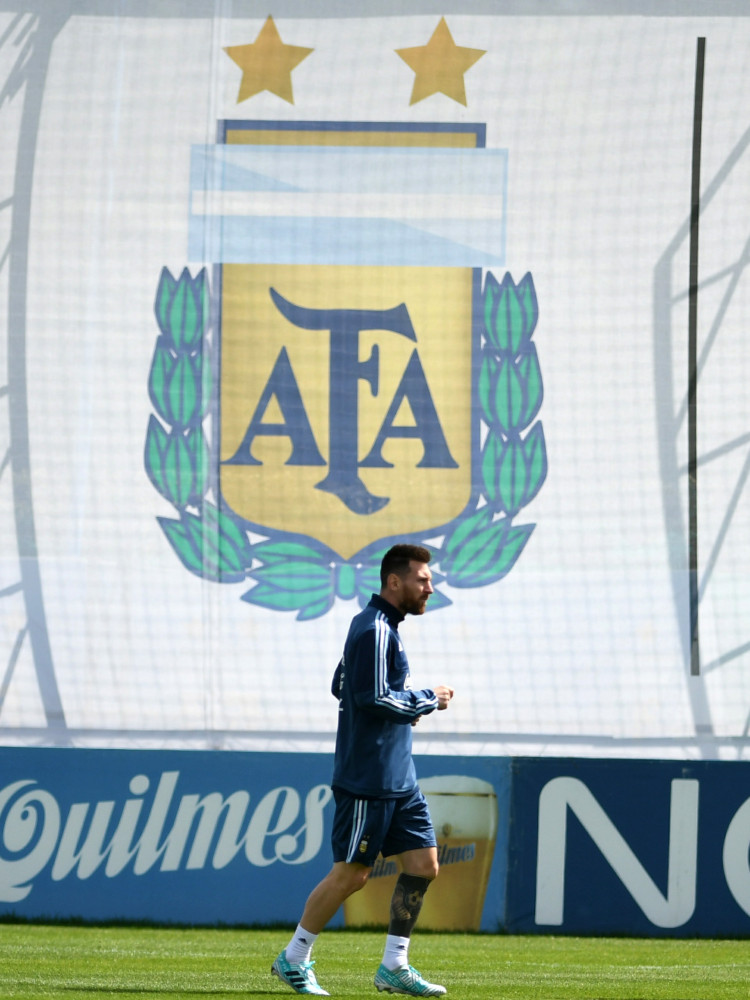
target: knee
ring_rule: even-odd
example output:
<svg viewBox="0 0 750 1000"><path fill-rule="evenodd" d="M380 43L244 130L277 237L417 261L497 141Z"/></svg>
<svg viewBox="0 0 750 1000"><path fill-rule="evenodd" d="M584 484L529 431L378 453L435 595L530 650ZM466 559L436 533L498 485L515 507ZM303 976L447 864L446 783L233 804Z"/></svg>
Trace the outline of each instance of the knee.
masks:
<svg viewBox="0 0 750 1000"><path fill-rule="evenodd" d="M341 886L342 892L346 897L362 889L367 882L371 871L371 869L361 865L357 865L345 864L342 868L338 869L336 873Z"/></svg>
<svg viewBox="0 0 750 1000"><path fill-rule="evenodd" d="M407 874L415 875L426 879L432 881L437 877L439 870L439 866L437 858L424 858L419 864L410 864L408 870Z"/></svg>
<svg viewBox="0 0 750 1000"><path fill-rule="evenodd" d="M368 880L372 869L369 868L365 868L357 872L352 873L352 892L360 891L364 887Z"/></svg>

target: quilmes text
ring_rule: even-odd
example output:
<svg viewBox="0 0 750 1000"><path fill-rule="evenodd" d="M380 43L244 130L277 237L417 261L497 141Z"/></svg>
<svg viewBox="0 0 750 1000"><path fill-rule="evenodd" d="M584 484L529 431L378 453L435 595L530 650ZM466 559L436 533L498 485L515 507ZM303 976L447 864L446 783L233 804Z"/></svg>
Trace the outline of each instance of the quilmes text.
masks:
<svg viewBox="0 0 750 1000"><path fill-rule="evenodd" d="M240 855L251 865L264 868L278 862L296 866L315 858L321 847L324 831L324 810L332 795L329 785L315 785L303 796L292 786L270 788L255 804L247 790L237 790L225 796L218 792L176 795L180 771L164 771L152 793L152 780L144 774L134 775L128 785L130 796L121 801L76 802L70 805L65 816L55 796L32 779L17 780L0 789L0 903L24 900L33 889L34 879L51 863L50 878L56 882L73 875L82 880L101 870L112 879L130 866L133 874L142 875L154 869L165 872L183 869L224 868Z"/></svg>

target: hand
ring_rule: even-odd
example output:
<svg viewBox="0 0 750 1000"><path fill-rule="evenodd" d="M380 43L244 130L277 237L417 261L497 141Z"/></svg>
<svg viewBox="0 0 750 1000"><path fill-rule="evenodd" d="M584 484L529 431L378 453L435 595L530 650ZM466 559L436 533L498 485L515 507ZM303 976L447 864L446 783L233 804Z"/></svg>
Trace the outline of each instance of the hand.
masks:
<svg viewBox="0 0 750 1000"><path fill-rule="evenodd" d="M438 700L438 710L446 710L454 694L454 689L450 687L441 685L435 688L434 692Z"/></svg>

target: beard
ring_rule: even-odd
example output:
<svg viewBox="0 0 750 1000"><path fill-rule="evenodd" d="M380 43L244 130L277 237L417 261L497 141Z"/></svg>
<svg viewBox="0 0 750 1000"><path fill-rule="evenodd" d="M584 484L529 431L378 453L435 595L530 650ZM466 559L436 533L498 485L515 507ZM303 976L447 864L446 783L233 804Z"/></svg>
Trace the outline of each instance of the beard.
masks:
<svg viewBox="0 0 750 1000"><path fill-rule="evenodd" d="M400 609L403 614L420 615L425 614L427 600L429 595L425 595L420 597L404 597L401 602Z"/></svg>

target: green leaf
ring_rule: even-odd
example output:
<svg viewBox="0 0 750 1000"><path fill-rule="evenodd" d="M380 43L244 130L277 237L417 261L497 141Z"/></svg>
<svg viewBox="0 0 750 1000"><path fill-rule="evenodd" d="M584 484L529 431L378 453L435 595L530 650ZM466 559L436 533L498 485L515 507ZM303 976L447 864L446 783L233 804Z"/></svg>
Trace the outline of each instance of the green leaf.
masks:
<svg viewBox="0 0 750 1000"><path fill-rule="evenodd" d="M212 396L213 388L213 378L210 357L202 356L200 366L200 411L198 415L201 420L206 416Z"/></svg>
<svg viewBox="0 0 750 1000"><path fill-rule="evenodd" d="M155 301L155 313L158 324L163 334L170 336L169 325L169 306L174 294L177 282L165 266L161 273Z"/></svg>
<svg viewBox="0 0 750 1000"><path fill-rule="evenodd" d="M530 272L527 272L518 284L517 289L524 315L525 335L525 340L530 340L534 332L538 319L539 312L536 294L532 276Z"/></svg>
<svg viewBox="0 0 750 1000"><path fill-rule="evenodd" d="M452 575L465 576L469 574L475 575L492 562L494 552L501 544L507 528L507 519L502 519L493 522L483 529L477 532L468 539L456 555L453 564Z"/></svg>
<svg viewBox="0 0 750 1000"><path fill-rule="evenodd" d="M441 567L445 568L445 558L451 559L462 550L472 536L483 529L492 520L492 512L487 506L477 509L473 514L461 519L449 537L445 541L443 550L444 556L441 562Z"/></svg>
<svg viewBox="0 0 750 1000"><path fill-rule="evenodd" d="M500 293L500 288L495 277L492 273L488 272L485 283L484 296L484 322L487 339L497 348L499 347L495 335L495 330L493 318L493 314L496 309L496 303Z"/></svg>
<svg viewBox="0 0 750 1000"><path fill-rule="evenodd" d="M200 318L199 325L199 335L196 339L196 343L207 333L210 325L210 303L209 286L206 269L204 266L193 280L193 292L198 313Z"/></svg>
<svg viewBox="0 0 750 1000"><path fill-rule="evenodd" d="M158 521L173 549L184 566L191 572L198 576L202 576L202 565L199 552L193 544L192 535L185 522L159 517Z"/></svg>
<svg viewBox="0 0 750 1000"><path fill-rule="evenodd" d="M202 336L203 318L199 300L195 293L193 282L186 267L180 276L169 306L168 322L170 332L177 352L188 351L193 349Z"/></svg>
<svg viewBox="0 0 750 1000"><path fill-rule="evenodd" d="M538 304L531 274L527 273L517 286L513 281L510 273L506 273L500 285L491 274L487 275L484 292L484 316L486 337L490 344L500 353L513 358L527 345L534 330L538 316Z"/></svg>
<svg viewBox="0 0 750 1000"><path fill-rule="evenodd" d="M528 473L528 482L526 494L524 500L524 505L528 504L536 495L544 482L547 472L547 459L545 439L541 422L537 422L532 428L523 443Z"/></svg>
<svg viewBox="0 0 750 1000"><path fill-rule="evenodd" d="M201 426L190 430L186 436L186 443L190 453L192 466L194 474L194 498L199 502L204 496L208 488L208 480L210 460L210 455L205 435Z"/></svg>
<svg viewBox="0 0 750 1000"><path fill-rule="evenodd" d="M336 582L335 586L336 592L342 599L351 599L357 594L357 572L355 567L348 563L344 563L336 565Z"/></svg>
<svg viewBox="0 0 750 1000"><path fill-rule="evenodd" d="M172 422L167 400L167 386L175 364L175 358L166 345L164 339L160 337L157 341L152 361L151 369L149 375L149 396L154 407L161 418L171 424Z"/></svg>
<svg viewBox="0 0 750 1000"><path fill-rule="evenodd" d="M167 498L178 508L183 508L194 494L195 479L191 454L184 436L178 432L173 432L169 437L164 455L164 472Z"/></svg>
<svg viewBox="0 0 750 1000"><path fill-rule="evenodd" d="M536 423L525 439L515 437L505 441L490 432L481 455L481 468L484 493L493 512L502 512L512 517L536 495L546 477L547 467L546 450L541 422Z"/></svg>
<svg viewBox="0 0 750 1000"><path fill-rule="evenodd" d="M500 576L506 575L516 562L534 529L535 525L514 526L509 530L498 561L495 567Z"/></svg>
<svg viewBox="0 0 750 1000"><path fill-rule="evenodd" d="M500 296L495 317L495 325L496 339L501 350L515 356L519 349L524 337L524 314L516 288L509 274L505 275L501 288Z"/></svg>
<svg viewBox="0 0 750 1000"><path fill-rule="evenodd" d="M229 515L208 502L204 502L201 507L202 523L203 527L202 542L204 549L204 559L211 567L216 576L224 582L235 582L245 578L253 558L253 549L246 535Z"/></svg>
<svg viewBox="0 0 750 1000"><path fill-rule="evenodd" d="M481 469L484 495L495 510L500 497L499 470L505 445L502 439L490 430L481 455Z"/></svg>
<svg viewBox="0 0 750 1000"><path fill-rule="evenodd" d="M537 414L542 404L543 392L541 371L535 346L531 344L528 349L521 356L517 364L518 375L524 387L525 397L523 412L520 419L522 428L528 426Z"/></svg>
<svg viewBox="0 0 750 1000"><path fill-rule="evenodd" d="M209 579L216 580L222 579L225 574L235 579L244 579L244 568L235 550L222 539L221 533L205 520L201 519L201 526L200 537L197 541L200 547L204 576Z"/></svg>
<svg viewBox="0 0 750 1000"><path fill-rule="evenodd" d="M326 566L317 565L307 562L292 562L284 564L277 563L254 568L249 575L258 580L273 584L281 589L298 592L307 592L315 588L326 587L333 590L333 574L330 568Z"/></svg>
<svg viewBox="0 0 750 1000"><path fill-rule="evenodd" d="M301 608L297 616L297 620L302 621L311 620L325 614L333 604L335 595L331 592L316 600L312 601Z"/></svg>
<svg viewBox="0 0 750 1000"><path fill-rule="evenodd" d="M211 503L205 502L201 509L204 520L214 532L219 532L224 540L230 544L238 553L240 563L244 566L249 566L253 556L254 550L249 541L246 534L237 524L232 517L217 508Z"/></svg>
<svg viewBox="0 0 750 1000"><path fill-rule="evenodd" d="M235 582L244 579L245 573L236 553L222 545L213 525L206 523L202 518L187 512L183 511L179 522L158 519L182 561L192 572L201 577L216 582Z"/></svg>
<svg viewBox="0 0 750 1000"><path fill-rule="evenodd" d="M176 427L185 428L198 416L199 392L199 383L201 359L184 354L179 356L169 378L167 389L168 397L167 402L170 415L170 422Z"/></svg>
<svg viewBox="0 0 750 1000"><path fill-rule="evenodd" d="M373 593L378 593L381 587L380 578L380 565L384 552L379 555L377 560L370 564L366 564L357 568L356 575L357 579L356 588L356 593L360 606L364 607L369 601Z"/></svg>
<svg viewBox="0 0 750 1000"><path fill-rule="evenodd" d="M524 388L516 367L512 360L504 359L501 364L497 376L493 396L494 411L495 421L506 434L510 434L518 429L523 419L525 399Z"/></svg>
<svg viewBox="0 0 750 1000"><path fill-rule="evenodd" d="M313 562L322 562L324 558L317 549L299 542L291 541L268 541L256 544L254 548L255 557L266 563L285 562L289 560L307 560Z"/></svg>
<svg viewBox="0 0 750 1000"><path fill-rule="evenodd" d="M504 450L500 464L498 477L501 508L512 518L524 505L527 486L527 477L526 458L522 442L518 439L514 439L509 442Z"/></svg>
<svg viewBox="0 0 750 1000"><path fill-rule="evenodd" d="M491 425L495 422L495 418L492 394L492 388L497 376L498 368L498 360L488 351L484 349L481 363L477 387L478 397L483 417L486 423Z"/></svg>
<svg viewBox="0 0 750 1000"><path fill-rule="evenodd" d="M450 585L461 588L483 586L498 580L507 574L514 564L533 529L533 525L518 528L510 527L510 520L506 518L497 521L472 538L470 545L465 546L447 578Z"/></svg>
<svg viewBox="0 0 750 1000"><path fill-rule="evenodd" d="M242 600L262 607L280 611L292 611L319 606L326 605L325 610L333 603L333 594L330 589L320 588L314 591L308 591L303 594L279 588L266 582L261 582L241 596ZM306 617L316 617L314 613Z"/></svg>
<svg viewBox="0 0 750 1000"><path fill-rule="evenodd" d="M164 457L168 438L167 433L161 424L154 416L150 414L144 451L144 460L147 473L152 483L161 495L168 498L164 472Z"/></svg>

